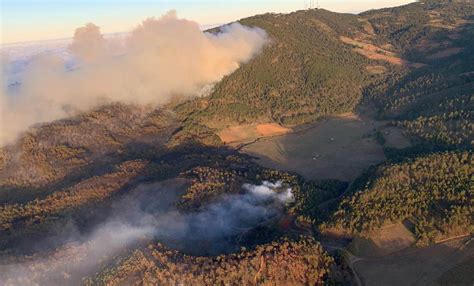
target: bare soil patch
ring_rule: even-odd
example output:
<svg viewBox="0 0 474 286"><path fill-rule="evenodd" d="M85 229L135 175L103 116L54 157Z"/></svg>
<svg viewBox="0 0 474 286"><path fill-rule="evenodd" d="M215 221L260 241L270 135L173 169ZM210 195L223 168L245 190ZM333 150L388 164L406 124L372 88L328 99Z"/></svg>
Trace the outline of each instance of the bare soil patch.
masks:
<svg viewBox="0 0 474 286"><path fill-rule="evenodd" d="M347 44L353 45L366 51L376 52L385 54L388 56L394 57L397 55L396 54L390 51L385 50L370 43L363 42L353 39L347 37L341 36L340 39L343 42Z"/></svg>
<svg viewBox="0 0 474 286"><path fill-rule="evenodd" d="M392 52L385 53L375 49L375 51L372 47L368 46L367 47L359 48L355 48L354 51L370 59L375 60L380 60L388 62L395 65L407 65L410 63L409 62L398 57L391 55Z"/></svg>
<svg viewBox="0 0 474 286"><path fill-rule="evenodd" d="M371 233L366 237L356 237L351 244L351 250L355 256L369 257L384 256L407 248L414 244L416 239L412 233L401 223L389 225Z"/></svg>
<svg viewBox="0 0 474 286"><path fill-rule="evenodd" d="M431 27L443 29L452 30L456 29L457 27L456 25L452 25L452 24L445 23L440 19L432 19L434 20L430 20L428 24L425 25Z"/></svg>
<svg viewBox="0 0 474 286"><path fill-rule="evenodd" d="M323 22L316 19L312 19L311 22L312 22L323 31L329 33L333 32L333 31L328 25Z"/></svg>
<svg viewBox="0 0 474 286"><path fill-rule="evenodd" d="M443 19L438 11L430 11L428 15L430 19L426 26L434 27L435 28L450 29L454 29L458 26L451 24L453 23L448 23Z"/></svg>
<svg viewBox="0 0 474 286"><path fill-rule="evenodd" d="M265 137L286 134L292 130L275 123L264 123L266 124L261 124L243 125L227 127L217 134L224 143L236 143L240 142L251 141L261 137Z"/></svg>
<svg viewBox="0 0 474 286"><path fill-rule="evenodd" d="M291 130L280 125L273 123L269 123L267 124L260 124L256 125L256 131L258 135L263 136L269 136L288 133Z"/></svg>
<svg viewBox="0 0 474 286"><path fill-rule="evenodd" d="M363 27L364 31L368 34L373 36L374 34L375 36L375 32L373 27L371 23L367 21L365 21Z"/></svg>
<svg viewBox="0 0 474 286"><path fill-rule="evenodd" d="M385 50L393 51L395 49L393 45L389 43L388 43L381 45L381 48Z"/></svg>
<svg viewBox="0 0 474 286"><path fill-rule="evenodd" d="M359 41L349 38L342 36L339 38L343 42L355 46L353 50L358 53L370 59L375 60L379 60L387 62L396 65L402 65L417 68L424 66L424 64L418 63L413 63L399 57L396 53L383 49L372 44Z"/></svg>

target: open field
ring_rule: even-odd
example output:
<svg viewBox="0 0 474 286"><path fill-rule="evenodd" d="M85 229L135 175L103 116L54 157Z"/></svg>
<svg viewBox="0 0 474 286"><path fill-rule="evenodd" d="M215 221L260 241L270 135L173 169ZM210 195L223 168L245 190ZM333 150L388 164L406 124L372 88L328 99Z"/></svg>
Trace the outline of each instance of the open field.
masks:
<svg viewBox="0 0 474 286"><path fill-rule="evenodd" d="M394 65L403 65L411 67L418 68L424 66L424 64L410 62L400 57L395 53L381 48L373 44L342 36L341 35L340 40L345 43L354 46L353 50L358 53L370 59L375 60L379 60L387 62Z"/></svg>
<svg viewBox="0 0 474 286"><path fill-rule="evenodd" d="M260 137L266 137L284 134L288 133L292 130L275 123L267 123L265 124L258 124L246 125L234 126L228 127L222 130L218 135L224 143L232 143L250 141L254 140Z"/></svg>
<svg viewBox="0 0 474 286"><path fill-rule="evenodd" d="M470 286L473 284L474 278L473 270L474 268L474 257L472 257L466 261L459 264L447 271L442 274L443 275L437 279L436 283L438 285L463 285Z"/></svg>
<svg viewBox="0 0 474 286"><path fill-rule="evenodd" d="M351 244L351 251L355 256L372 257L382 256L397 252L409 247L415 243L415 236L401 223L397 223L382 228L368 235L371 238L355 237Z"/></svg>
<svg viewBox="0 0 474 286"><path fill-rule="evenodd" d="M270 138L263 138L242 148L243 152L258 157L258 163L268 167L297 172L310 179L323 178L339 179L349 181L355 179L363 170L371 165L379 163L385 160L382 148L371 135L375 128L380 127L382 123L360 118L355 115L347 115L339 117L335 117L312 125L305 130Z"/></svg>
<svg viewBox="0 0 474 286"><path fill-rule="evenodd" d="M385 144L383 145L386 147L396 148L401 149L406 148L411 146L411 143L409 139L403 134L402 129L396 127L390 126L388 127L384 127L380 129L380 131L385 140Z"/></svg>
<svg viewBox="0 0 474 286"><path fill-rule="evenodd" d="M472 260L474 256L474 244L470 243L471 237L448 241L421 249L410 248L400 252L380 258L373 258L361 259L354 263L354 268L364 285L434 285L445 274L450 276L450 271L456 271L464 277L456 277L461 281L472 281L467 285L471 285L474 280L473 271L463 271L462 265Z"/></svg>

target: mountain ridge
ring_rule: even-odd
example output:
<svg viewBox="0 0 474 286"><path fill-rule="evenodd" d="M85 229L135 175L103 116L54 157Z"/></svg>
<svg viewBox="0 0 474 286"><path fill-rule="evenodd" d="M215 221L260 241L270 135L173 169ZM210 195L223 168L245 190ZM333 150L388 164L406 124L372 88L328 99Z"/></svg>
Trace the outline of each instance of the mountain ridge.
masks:
<svg viewBox="0 0 474 286"><path fill-rule="evenodd" d="M327 283L355 284L359 273L337 250L350 251L362 236L369 236L389 222L408 225L407 230L419 246L430 245L436 249L439 237L450 237L449 222L471 236L473 223L472 152L474 136L474 85L473 62L474 4L463 2L425 1L394 8L368 11L357 15L336 13L320 9L299 11L288 14L264 14L239 20L243 25L259 27L267 31L272 42L261 53L216 84L208 96L184 101L179 99L161 108L114 103L65 119L32 127L13 144L0 148L0 253L2 261L28 261L48 265L71 237L62 236L63 232L79 233L81 240L92 235L124 200L144 208L146 218L157 216L148 203L159 202L164 198L160 192L144 188L143 184L177 180L181 182L176 211L191 215L211 209L220 198L245 194L243 184L280 186L270 190L277 193L281 187L290 189L294 198L293 203L278 207L278 215L248 231L222 239L236 247L244 247L241 252L205 257L182 253L171 246L185 244L179 237L164 246L157 239L142 237L102 262L92 271L81 269L77 272L59 267L43 272L40 266L32 277L33 281L48 281L48 277L73 275L74 281L87 281L90 285L150 282L190 281L207 284L242 281L258 285L266 282ZM270 123L287 128L299 127L348 112L364 115L367 119L351 118L368 126L369 131L360 136L384 149L385 161L370 167L355 180L306 179L299 174L260 166L254 155L250 156L223 143L217 134L225 128ZM411 144L398 148L386 146L387 130L400 130ZM312 269L315 275L280 276L274 261L286 261L289 269ZM47 250L43 261L30 260L36 248ZM323 164L317 149L307 160L313 164ZM160 263L171 271L177 267L186 279L167 274ZM246 264L252 276L234 270L240 263ZM330 232L339 227L340 233L334 238ZM50 241L40 247L35 244L43 239ZM198 247L213 247L202 240ZM330 137L325 144L341 139ZM417 210L413 200L424 206ZM221 276L223 270L233 274Z"/></svg>

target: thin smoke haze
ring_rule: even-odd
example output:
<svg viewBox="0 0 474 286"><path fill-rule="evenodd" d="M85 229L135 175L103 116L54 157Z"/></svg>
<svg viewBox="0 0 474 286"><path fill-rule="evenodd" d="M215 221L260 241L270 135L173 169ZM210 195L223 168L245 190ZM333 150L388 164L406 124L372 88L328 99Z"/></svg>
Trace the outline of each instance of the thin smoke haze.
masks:
<svg viewBox="0 0 474 286"><path fill-rule="evenodd" d="M122 40L118 41L104 38L97 26L91 23L76 29L73 41L68 49L74 60L72 67L61 57L53 55L38 57L24 74L21 85L13 95L2 89L0 96L0 122L2 129L0 136L0 146L13 142L19 134L34 124L55 120L111 102L121 102L129 104L149 104L157 106L168 103L173 96L189 97L198 95L226 75L231 73L258 53L269 40L264 30L246 27L237 22L223 27L218 34L202 32L198 23L177 17L176 12L172 11L159 18L147 18Z"/></svg>
<svg viewBox="0 0 474 286"><path fill-rule="evenodd" d="M7 285L64 285L65 281L70 285L80 284L80 278L87 275L103 262L123 252L126 247L141 240L157 239L164 242L174 242L186 248L196 249L200 241L206 241L210 251L222 252L233 247L227 243L228 238L239 234L282 213L282 208L294 200L291 188L283 187L281 180L274 183L263 181L261 185L245 184L241 187L245 191L239 194L225 195L195 212L183 212L173 207L179 198L178 183L172 181L140 185L127 196L118 202L110 216L88 235L74 234L67 238L54 237L54 240L71 241L68 245L59 248L48 256L44 255L39 258L28 259L22 263L0 265L0 285Z"/></svg>

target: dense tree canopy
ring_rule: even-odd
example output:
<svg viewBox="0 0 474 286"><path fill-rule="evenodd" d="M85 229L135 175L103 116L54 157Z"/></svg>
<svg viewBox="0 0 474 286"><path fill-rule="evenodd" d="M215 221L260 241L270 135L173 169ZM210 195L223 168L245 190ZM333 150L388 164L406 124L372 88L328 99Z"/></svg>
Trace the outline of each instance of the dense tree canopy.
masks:
<svg viewBox="0 0 474 286"><path fill-rule="evenodd" d="M442 234L461 233L469 233L474 231L474 182L474 158L472 152L450 152L438 153L406 161L402 163L380 166L373 174L362 189L342 200L337 211L333 215L331 225L344 228L355 233L366 233L382 226L387 223L392 223L410 220L415 224L415 232L421 244L432 241Z"/></svg>

